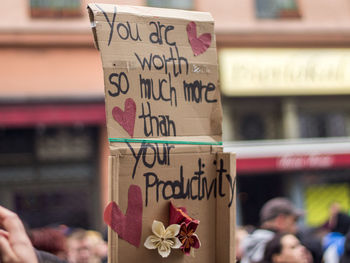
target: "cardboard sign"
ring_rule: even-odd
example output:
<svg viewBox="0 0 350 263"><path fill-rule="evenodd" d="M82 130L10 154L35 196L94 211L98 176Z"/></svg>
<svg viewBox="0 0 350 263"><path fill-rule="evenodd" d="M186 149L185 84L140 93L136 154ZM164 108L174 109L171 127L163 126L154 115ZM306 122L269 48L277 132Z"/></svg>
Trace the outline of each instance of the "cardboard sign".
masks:
<svg viewBox="0 0 350 263"><path fill-rule="evenodd" d="M216 47L214 31L214 22L209 13L205 13L153 8L120 6L99 4L90 4L89 7L96 46L100 51L103 65L106 99L106 110L108 135L110 139L127 138L143 138L197 136L213 136L216 140L221 141L221 131L222 115L218 82L218 71Z"/></svg>
<svg viewBox="0 0 350 263"><path fill-rule="evenodd" d="M183 262L235 262L234 240L235 212L235 155L224 152L221 146L221 129L222 115L217 72L217 61L213 18L207 13L140 7L90 4L88 8L96 46L101 52L105 84L107 125L111 154L109 158L109 178L110 202L104 213L104 220L109 226L109 262Z"/></svg>

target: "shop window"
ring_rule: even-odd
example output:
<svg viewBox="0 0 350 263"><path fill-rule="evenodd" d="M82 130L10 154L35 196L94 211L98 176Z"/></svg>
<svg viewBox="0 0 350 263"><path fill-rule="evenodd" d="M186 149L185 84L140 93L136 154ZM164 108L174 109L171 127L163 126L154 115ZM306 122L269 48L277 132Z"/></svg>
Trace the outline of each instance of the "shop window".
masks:
<svg viewBox="0 0 350 263"><path fill-rule="evenodd" d="M30 0L30 13L32 18L67 18L80 17L82 16L80 0Z"/></svg>
<svg viewBox="0 0 350 263"><path fill-rule="evenodd" d="M8 165L27 164L32 162L34 157L34 149L35 151L34 145L35 131L32 129L0 129L0 165Z"/></svg>
<svg viewBox="0 0 350 263"><path fill-rule="evenodd" d="M239 130L240 135L240 139L245 140L256 140L265 139L266 135L266 129L265 125L264 120L261 115L253 113L249 113L251 114L245 114L245 115L241 117L239 127L240 125L240 132Z"/></svg>
<svg viewBox="0 0 350 263"><path fill-rule="evenodd" d="M296 0L255 0L256 6L256 17L260 19L281 19L300 18L300 12Z"/></svg>
<svg viewBox="0 0 350 263"><path fill-rule="evenodd" d="M92 126L77 125L69 126L23 128L7 128L0 129L0 198L16 211L32 227L40 227L50 223L65 224L72 226L88 228L96 227L99 223L94 216L95 211L99 208L98 183L98 139L98 127ZM56 211L65 211L59 213Z"/></svg>
<svg viewBox="0 0 350 263"><path fill-rule="evenodd" d="M346 124L344 115L340 113L304 113L300 115L300 137L304 138L323 137L339 137L346 136Z"/></svg>
<svg viewBox="0 0 350 263"><path fill-rule="evenodd" d="M50 225L58 225L63 223L71 227L75 227L90 228L89 215L89 200L90 198L87 190L77 189L68 189L65 187L50 191L42 189L36 189L36 191L22 191L14 193L14 207L19 216L32 228L40 227Z"/></svg>
<svg viewBox="0 0 350 263"><path fill-rule="evenodd" d="M95 135L93 130L84 128L74 127L61 127L59 128L47 128L38 130L36 137L36 152L38 160L43 162L47 161L84 160L88 160L93 156L94 143L93 139Z"/></svg>
<svg viewBox="0 0 350 263"><path fill-rule="evenodd" d="M169 8L184 9L193 9L193 0L147 0L147 5L153 7Z"/></svg>

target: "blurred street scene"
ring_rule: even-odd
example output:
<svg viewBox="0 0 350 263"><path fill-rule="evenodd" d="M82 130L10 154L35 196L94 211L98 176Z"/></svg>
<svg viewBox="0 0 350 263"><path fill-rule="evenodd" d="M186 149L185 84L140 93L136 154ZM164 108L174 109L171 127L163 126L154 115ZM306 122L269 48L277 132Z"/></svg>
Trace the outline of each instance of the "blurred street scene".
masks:
<svg viewBox="0 0 350 263"><path fill-rule="evenodd" d="M350 2L346 0L136 0L125 1L102 0L96 2L185 9L210 12L215 20L215 25L223 109L223 134L225 151L237 152L237 225L259 226L259 212L264 203L274 197L285 196L306 213L301 223L309 227L319 227L328 221L332 205L336 204L338 211L349 213L350 206ZM108 200L107 157L109 153L105 122L103 74L100 55L94 45L86 5L94 1L64 0L4 0L0 10L0 204L16 212L29 228L54 227L65 233L77 228L95 230L105 236L105 226L101 217ZM94 232L88 232L93 236L100 236Z"/></svg>

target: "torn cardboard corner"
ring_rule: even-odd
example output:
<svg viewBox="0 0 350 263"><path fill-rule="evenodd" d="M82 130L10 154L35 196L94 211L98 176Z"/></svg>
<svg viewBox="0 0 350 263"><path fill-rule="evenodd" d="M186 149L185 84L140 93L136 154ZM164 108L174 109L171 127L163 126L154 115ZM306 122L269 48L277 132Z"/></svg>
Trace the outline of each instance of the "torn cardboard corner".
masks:
<svg viewBox="0 0 350 263"><path fill-rule="evenodd" d="M222 113L218 80L218 69L213 17L209 13L144 7L139 7L99 4L89 4L88 8L95 44L101 53L104 75L108 138L147 139L156 139L170 137L176 137L179 141L183 137L191 137L191 141L196 141L198 137L217 138L221 141L222 127Z"/></svg>

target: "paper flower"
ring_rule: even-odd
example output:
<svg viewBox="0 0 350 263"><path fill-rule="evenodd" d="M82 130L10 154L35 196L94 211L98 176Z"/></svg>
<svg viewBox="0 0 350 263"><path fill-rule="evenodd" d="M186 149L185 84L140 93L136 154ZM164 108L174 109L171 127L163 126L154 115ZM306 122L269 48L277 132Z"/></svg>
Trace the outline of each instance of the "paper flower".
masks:
<svg viewBox="0 0 350 263"><path fill-rule="evenodd" d="M193 252L192 248L199 248L201 244L200 243L198 236L194 233L199 225L199 221L190 217L187 213L186 208L182 207L175 207L170 201L169 214L169 224L180 224L181 226L180 231L178 237L181 242L181 250L187 255Z"/></svg>
<svg viewBox="0 0 350 263"><path fill-rule="evenodd" d="M201 245L197 235L193 232L195 232L198 225L196 222L191 222L187 224L184 221L181 225L180 231L178 237L181 242L182 246L181 247L182 251L186 254L190 254L192 248L194 248L198 249Z"/></svg>
<svg viewBox="0 0 350 263"><path fill-rule="evenodd" d="M188 217L187 211L185 207L180 207L176 208L170 201L169 214L169 224L180 224L184 222L188 224L188 223L192 222L198 225L199 223L199 221L194 219L189 216Z"/></svg>
<svg viewBox="0 0 350 263"><path fill-rule="evenodd" d="M179 233L180 225L176 224L169 225L166 229L161 221L154 220L152 226L152 231L154 235L148 236L144 244L145 247L149 249L158 249L158 253L164 258L168 257L172 249L179 249L182 245L181 241L176 237Z"/></svg>

